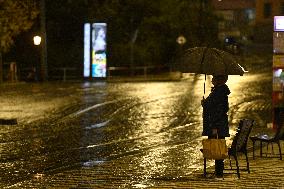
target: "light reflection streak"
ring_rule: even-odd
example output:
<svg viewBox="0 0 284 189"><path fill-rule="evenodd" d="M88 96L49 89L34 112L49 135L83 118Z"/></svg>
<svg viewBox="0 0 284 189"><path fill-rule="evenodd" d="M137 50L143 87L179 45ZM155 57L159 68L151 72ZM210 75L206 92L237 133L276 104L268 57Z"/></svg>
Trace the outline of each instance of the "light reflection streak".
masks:
<svg viewBox="0 0 284 189"><path fill-rule="evenodd" d="M138 188L147 188L148 186L149 185L141 184L142 183L133 185L133 187Z"/></svg>
<svg viewBox="0 0 284 189"><path fill-rule="evenodd" d="M159 131L168 124L169 120L168 119L171 113L172 107L174 107L176 96L181 94L175 94L175 92L170 90L174 88L163 83L149 83L146 85L140 87L144 88L139 91L132 92L130 95L134 97L139 97L141 102L141 106L139 108L140 114L138 119L143 120L143 126L140 127L139 135L151 134Z"/></svg>
<svg viewBox="0 0 284 189"><path fill-rule="evenodd" d="M44 174L40 173L38 173L34 175L34 178L38 179L42 179L44 176Z"/></svg>
<svg viewBox="0 0 284 189"><path fill-rule="evenodd" d="M170 128L161 133L160 130L169 126L171 120L176 120L172 116L173 109L178 100L181 100L177 96L173 98L162 99L160 98L166 94L171 94L174 92L169 90L174 88L172 87L166 87L169 85L153 83L143 86L143 90L132 92L133 96L143 97L140 102L152 102L150 103L141 103L139 120L144 120L139 129L138 129L133 132L138 132L140 136L144 134L151 134L142 140L138 140L136 146L141 147L146 146L154 146L157 144L159 145L149 150L147 154L143 156L141 156L137 162L140 168L143 172L144 179L152 178L154 174L162 175L171 169L176 172L180 168L183 170L188 170L187 167L189 167L193 170L201 166L201 165L196 162L200 162L200 151L199 151L201 142L197 144L187 143L182 142L182 144L170 145L166 145L173 141L175 141L179 131L181 131L186 128L192 128L197 131L201 130L201 118L199 118L198 123L184 123L184 125L179 125L172 129ZM197 98L191 100L199 102L202 98L199 99L198 96L202 95L203 80L200 79L200 76L197 76L197 81L190 83L189 88L184 88L182 96L186 96L188 92L194 93L190 95ZM176 154L180 147L185 151L181 154ZM201 116L201 107L198 111L193 113ZM188 112L189 117L193 112ZM178 166L173 169L174 164ZM159 99L154 100L157 96ZM155 133L152 136L151 133ZM180 161L180 165L178 161Z"/></svg>
<svg viewBox="0 0 284 189"><path fill-rule="evenodd" d="M155 134L145 138L142 140L137 140L137 147L150 146L154 146L157 144L166 144L170 138L168 133L159 133L162 129L168 126L171 118L172 113L172 109L178 98L174 95L175 91L170 91L174 88L171 86L165 85L165 83L150 83L144 86L143 85L143 90L131 94L142 98L140 100L142 103L139 112L139 119L144 121L143 122L139 129L134 131L134 135ZM138 162L140 168L144 173L144 179L150 178L153 173L162 173L166 170L167 166L164 162L164 156L163 152L167 151L167 146L163 145L155 148L149 151L147 155L141 156ZM174 97L172 98L160 98L166 95ZM152 103L144 103L149 101Z"/></svg>

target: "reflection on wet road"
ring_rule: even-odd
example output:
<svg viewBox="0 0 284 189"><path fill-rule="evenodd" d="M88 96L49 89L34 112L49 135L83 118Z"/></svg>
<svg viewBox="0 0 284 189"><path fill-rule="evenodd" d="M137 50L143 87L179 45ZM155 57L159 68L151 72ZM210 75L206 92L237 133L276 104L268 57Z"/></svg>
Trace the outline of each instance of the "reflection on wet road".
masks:
<svg viewBox="0 0 284 189"><path fill-rule="evenodd" d="M54 103L58 104L59 109L52 112L47 112L45 118L31 123L24 118L22 124L15 126L3 126L0 130L1 180L0 187L27 187L35 184L41 188L51 183L55 187L63 186L70 187L82 182L90 182L98 187L104 185L125 187L129 186L139 188L149 186L160 180L171 179L185 176L202 167L203 163L202 155L199 150L201 148L202 110L200 103L203 93L204 76L192 75L186 80L178 82L150 82L128 83L77 83L60 85L56 87L50 84L34 86L35 91L30 100L37 99L35 95L43 95L44 100L38 99L39 107L50 104L50 99L58 98ZM271 88L269 75L251 75L245 76L230 76L228 84L232 92L229 99L231 107L230 111L231 133L234 134L234 127L240 118L251 117L261 124L272 118L268 113L271 107L270 94ZM205 97L210 91L210 78L208 77ZM21 93L28 93L29 88L22 86ZM9 94L17 98L17 94Z"/></svg>

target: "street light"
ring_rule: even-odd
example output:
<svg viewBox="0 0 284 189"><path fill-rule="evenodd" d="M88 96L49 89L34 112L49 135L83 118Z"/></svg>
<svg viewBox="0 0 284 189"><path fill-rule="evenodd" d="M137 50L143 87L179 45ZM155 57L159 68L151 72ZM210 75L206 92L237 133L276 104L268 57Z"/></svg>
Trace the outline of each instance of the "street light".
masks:
<svg viewBox="0 0 284 189"><path fill-rule="evenodd" d="M179 45L178 50L178 56L180 57L182 55L183 51L183 46L186 42L186 38L182 35L181 35L177 37L176 41L178 44Z"/></svg>
<svg viewBox="0 0 284 189"><path fill-rule="evenodd" d="M183 45L186 43L186 38L182 35L180 35L176 40L177 43L182 46Z"/></svg>
<svg viewBox="0 0 284 189"><path fill-rule="evenodd" d="M28 79L32 81L37 81L39 77L39 70L40 64L38 64L38 63L34 66L33 67L29 74ZM36 35L36 36L33 37L33 41L35 46L39 46L41 43L41 36ZM41 57L41 48L35 48L40 51L39 52L39 53ZM41 62L41 59L39 59L39 63Z"/></svg>
<svg viewBox="0 0 284 189"><path fill-rule="evenodd" d="M36 45L37 46L41 44L41 37L39 36L35 36L33 37L34 45Z"/></svg>

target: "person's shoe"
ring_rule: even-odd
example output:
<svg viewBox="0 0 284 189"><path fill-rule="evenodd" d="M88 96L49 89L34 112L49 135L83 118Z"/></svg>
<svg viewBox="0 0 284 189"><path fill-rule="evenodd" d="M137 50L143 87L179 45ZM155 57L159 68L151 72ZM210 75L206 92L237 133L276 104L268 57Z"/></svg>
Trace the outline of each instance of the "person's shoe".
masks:
<svg viewBox="0 0 284 189"><path fill-rule="evenodd" d="M216 180L220 180L224 179L224 173L220 171L216 171L215 169L214 176Z"/></svg>
<svg viewBox="0 0 284 189"><path fill-rule="evenodd" d="M214 180L221 181L225 179L222 177L215 177Z"/></svg>
<svg viewBox="0 0 284 189"><path fill-rule="evenodd" d="M216 176L215 179L218 180L223 180L224 179L223 175L214 175Z"/></svg>

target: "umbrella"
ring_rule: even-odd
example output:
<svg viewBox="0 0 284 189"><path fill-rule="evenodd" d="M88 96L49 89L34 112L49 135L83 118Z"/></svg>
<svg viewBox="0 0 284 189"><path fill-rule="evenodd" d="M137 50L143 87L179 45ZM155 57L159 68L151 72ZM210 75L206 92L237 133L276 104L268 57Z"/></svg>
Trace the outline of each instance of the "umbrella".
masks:
<svg viewBox="0 0 284 189"><path fill-rule="evenodd" d="M229 53L216 48L200 47L195 47L187 50L185 52L183 56L179 65L178 64L179 71L184 72L201 74L214 75L242 75L246 72L244 68L240 65L235 56Z"/></svg>
<svg viewBox="0 0 284 189"><path fill-rule="evenodd" d="M184 54L181 58L181 60L177 66L178 70L182 72L187 73L205 74L205 79L206 81L206 75L242 75L247 71L240 65L238 61L234 55L224 51L216 48L202 47L194 47L186 50ZM205 93L205 82L204 83L204 95Z"/></svg>

